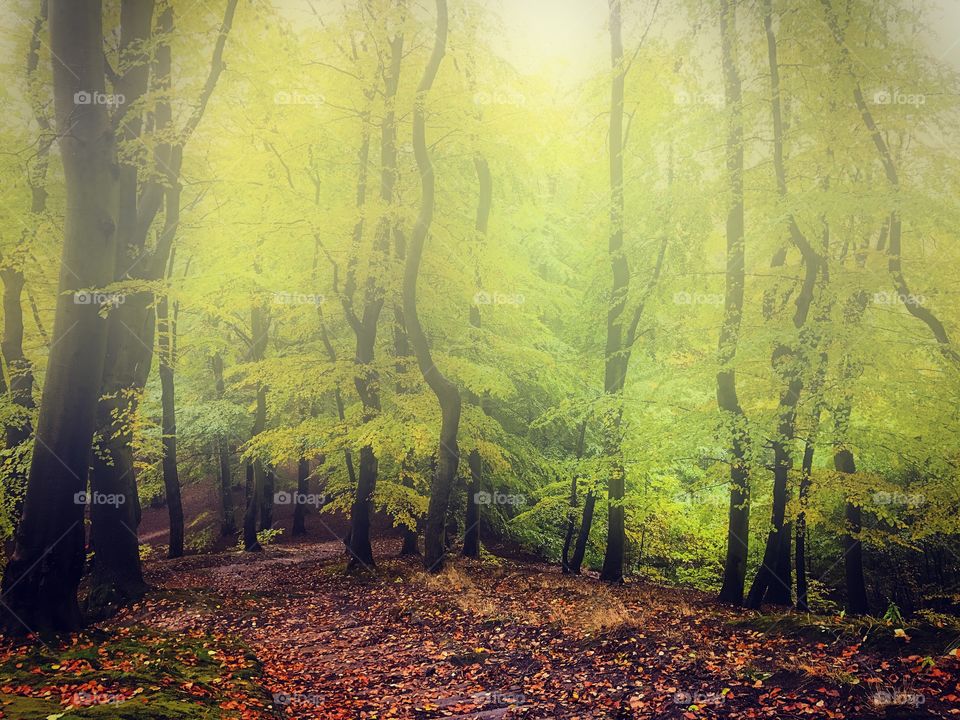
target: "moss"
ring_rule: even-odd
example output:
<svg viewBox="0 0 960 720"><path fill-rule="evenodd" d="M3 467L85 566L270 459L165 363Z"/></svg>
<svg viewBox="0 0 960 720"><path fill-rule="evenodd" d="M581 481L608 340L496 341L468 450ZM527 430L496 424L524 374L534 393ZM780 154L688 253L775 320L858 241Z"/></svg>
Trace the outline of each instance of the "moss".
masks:
<svg viewBox="0 0 960 720"><path fill-rule="evenodd" d="M116 720L186 720L236 717L236 712L222 710L218 705L230 700L264 708L271 702L268 693L255 682L262 674L262 667L256 656L243 646L220 638L156 632L138 628L129 628L113 633L94 631L78 635L72 644L59 648L24 646L13 649L0 664L0 675L8 686L29 688L24 695L0 695L1 718L41 719L65 713L64 718L98 718ZM59 686L63 695L69 696L72 687L79 692L91 681L101 684L105 692L133 696L122 702L66 710L59 700L28 697L52 686ZM229 670L222 666L224 656L229 656Z"/></svg>

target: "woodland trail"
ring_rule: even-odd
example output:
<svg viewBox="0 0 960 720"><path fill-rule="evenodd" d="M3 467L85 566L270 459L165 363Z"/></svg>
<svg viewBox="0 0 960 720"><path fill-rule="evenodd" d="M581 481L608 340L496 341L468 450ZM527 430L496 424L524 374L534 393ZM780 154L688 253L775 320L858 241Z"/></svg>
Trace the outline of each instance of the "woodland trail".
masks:
<svg viewBox="0 0 960 720"><path fill-rule="evenodd" d="M148 578L156 588L147 599L104 625L143 625L165 631L224 634L244 641L263 663L263 682L283 717L336 719L375 718L685 718L896 718L957 717L960 712L957 656L937 657L933 668L903 639L898 649L867 649L854 638L823 628L818 639L782 631L795 626L795 615L743 626L744 615L721 607L701 593L638 583L610 589L591 577L569 578L549 565L456 561L440 576L425 576L415 559L395 559L399 546L393 540L378 542L376 576L345 577L342 546L336 542L273 545L258 555L227 553L147 562Z"/></svg>

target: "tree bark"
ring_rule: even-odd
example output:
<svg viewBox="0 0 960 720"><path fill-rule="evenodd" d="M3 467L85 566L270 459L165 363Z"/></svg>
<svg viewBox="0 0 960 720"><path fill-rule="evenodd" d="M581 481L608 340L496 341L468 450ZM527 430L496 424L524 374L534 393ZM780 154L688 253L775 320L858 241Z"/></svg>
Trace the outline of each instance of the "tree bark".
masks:
<svg viewBox="0 0 960 720"><path fill-rule="evenodd" d="M578 476L576 472L572 476L567 527L561 557L561 567L563 574L569 574L573 571L568 555L576 528L576 509L578 505ZM577 461L581 459L584 449L587 422L585 418L580 424L577 436L575 453Z"/></svg>
<svg viewBox="0 0 960 720"><path fill-rule="evenodd" d="M446 0L436 0L437 18L435 42L431 56L417 89L413 119L413 147L422 187L421 206L412 235L405 269L403 287L403 306L409 338L423 378L437 398L441 413L441 425L436 469L433 475L424 536L424 567L429 572L438 572L442 569L445 552L444 543L444 530L450 495L455 479L459 462L457 439L461 409L461 399L458 387L444 376L433 363L428 342L419 320L416 297L417 282L424 246L432 222L435 200L435 179L425 136L425 102L445 53L448 24Z"/></svg>
<svg viewBox="0 0 960 720"><path fill-rule="evenodd" d="M217 438L216 442L221 500L221 536L233 536L236 532L236 526L231 477L229 439L226 435ZM225 387L223 375L224 366L222 357L219 353L215 353L211 361L215 382L216 398L222 400L225 393Z"/></svg>
<svg viewBox="0 0 960 720"><path fill-rule="evenodd" d="M623 54L621 8L621 0L609 0L609 30L611 42L611 64L613 69L609 139L609 165L611 204L610 212L611 232L608 245L613 277L606 327L605 368L604 391L613 399L614 407L604 413L603 425L605 454L612 464L608 479L608 534L601 579L607 582L618 583L623 582L623 566L625 543L625 470L620 456L621 448L622 395L629 356L623 340L622 316L626 305L630 277L628 264L623 250L624 230L623 135L625 68Z"/></svg>
<svg viewBox="0 0 960 720"><path fill-rule="evenodd" d="M470 472L470 481L468 485L463 549L462 554L467 557L478 558L480 554L480 532L481 510L478 497L483 485L483 460L475 447L468 456L468 465ZM479 197L475 225L478 241L482 244L487 232L492 202L492 179L486 159L478 154L473 158L479 184ZM472 328L479 331L482 321L480 307L475 303L470 307L469 321ZM478 398L471 394L469 398L471 403L479 405L487 413L486 397ZM481 291L482 287L478 271L477 276L477 290Z"/></svg>
<svg viewBox="0 0 960 720"><path fill-rule="evenodd" d="M572 574L577 575L581 574L581 567L585 556L586 548L589 538L594 513L596 498L595 491L589 490L586 496L582 518L569 568Z"/></svg>
<svg viewBox="0 0 960 720"><path fill-rule="evenodd" d="M255 460L250 463L253 472L248 470L248 475L252 475L244 519L244 550L248 552L257 552L263 550L257 539L257 522L266 481L263 463L259 460ZM265 355L270 323L269 315L258 301L251 307L251 336L250 359L254 362L260 362ZM250 437L257 437L266 427L266 406L267 386L260 384L257 388L255 416Z"/></svg>
<svg viewBox="0 0 960 720"><path fill-rule="evenodd" d="M297 493L301 498L306 495L309 491L310 461L304 458L300 458L298 462L297 487ZM305 519L306 511L306 504L302 502L297 502L294 507L294 514L292 532L292 536L301 536L306 535Z"/></svg>
<svg viewBox="0 0 960 720"><path fill-rule="evenodd" d="M78 291L107 286L113 279L116 248L117 208L117 172L115 140L104 104L76 105L75 93L105 91L101 5L100 0L50 0L50 48L59 61L53 64L54 98L67 197L64 224L64 240L53 336L47 367L23 513L16 537L15 547L4 571L2 624L9 633L76 630L82 622L76 593L84 563L84 505L79 501L85 488L106 346L107 327L96 304L78 302Z"/></svg>
<svg viewBox="0 0 960 720"><path fill-rule="evenodd" d="M863 570L862 545L859 537L862 527L861 507L848 499L845 505L846 532L842 535L844 554L845 575L847 588L847 612L853 615L864 615L869 613L869 603L867 597ZM848 448L838 448L834 455L834 466L837 471L844 474L856 474L856 466L853 454Z"/></svg>
<svg viewBox="0 0 960 720"><path fill-rule="evenodd" d="M167 295L159 299L157 307L157 320L159 348L159 375L161 383L162 433L162 469L169 520L169 547L168 558L182 557L184 550L184 520L177 460L177 438L175 404L174 351L174 341L175 325L170 316Z"/></svg>
<svg viewBox="0 0 960 720"><path fill-rule="evenodd" d="M727 169L730 194L726 225L726 257L724 319L718 344L719 371L716 378L718 408L730 435L730 492L723 580L718 600L740 606L743 602L749 539L750 491L747 451L749 439L746 416L739 402L735 368L731 366L737 355L742 317L745 281L744 197L743 184L744 156L741 83L736 60L735 9L728 0L723 1L721 11L721 39L726 101L729 114L727 144Z"/></svg>

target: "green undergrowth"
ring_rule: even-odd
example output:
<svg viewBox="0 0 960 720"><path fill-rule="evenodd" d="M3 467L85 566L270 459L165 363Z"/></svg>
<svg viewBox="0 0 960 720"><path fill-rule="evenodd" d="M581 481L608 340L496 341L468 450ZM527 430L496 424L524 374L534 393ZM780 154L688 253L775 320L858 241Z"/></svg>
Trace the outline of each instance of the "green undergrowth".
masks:
<svg viewBox="0 0 960 720"><path fill-rule="evenodd" d="M0 718L12 720L66 720L73 718L100 718L113 720L271 718L270 698L257 683L262 668L254 655L242 645L223 638L183 633L163 633L139 627L126 627L107 632L95 630L81 633L61 644L3 644L0 649Z"/></svg>

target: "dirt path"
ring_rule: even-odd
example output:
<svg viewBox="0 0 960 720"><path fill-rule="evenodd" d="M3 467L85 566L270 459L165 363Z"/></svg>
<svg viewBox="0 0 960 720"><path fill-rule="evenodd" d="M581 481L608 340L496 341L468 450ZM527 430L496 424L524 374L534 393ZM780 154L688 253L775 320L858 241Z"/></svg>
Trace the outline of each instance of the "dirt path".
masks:
<svg viewBox="0 0 960 720"><path fill-rule="evenodd" d="M699 593L635 584L611 590L590 577L567 578L550 566L457 562L440 576L423 575L415 561L381 560L375 577L345 577L341 545L325 543L274 546L254 556L232 553L149 562L148 577L158 590L118 619L123 624L138 623L169 630L197 630L234 635L247 642L263 663L265 683L283 716L295 718L632 718L894 718L957 717L960 710L956 657L937 657L933 669L907 647L886 660L826 631L820 640L794 639L770 632L731 625L744 617L717 606ZM390 540L375 547L377 557L393 558L399 548Z"/></svg>

